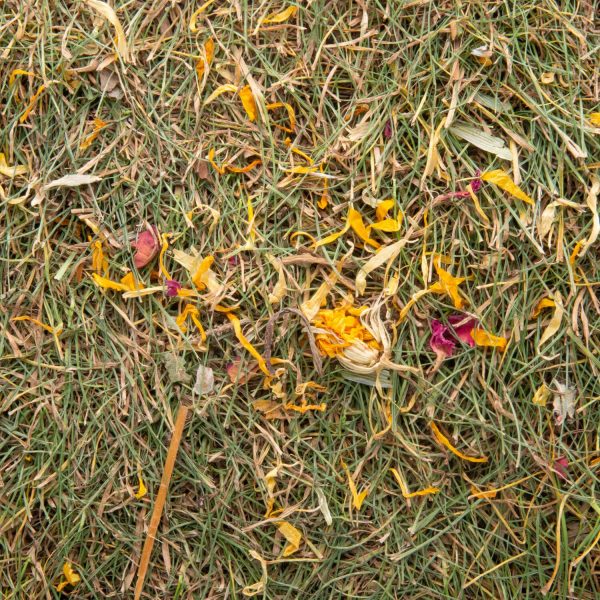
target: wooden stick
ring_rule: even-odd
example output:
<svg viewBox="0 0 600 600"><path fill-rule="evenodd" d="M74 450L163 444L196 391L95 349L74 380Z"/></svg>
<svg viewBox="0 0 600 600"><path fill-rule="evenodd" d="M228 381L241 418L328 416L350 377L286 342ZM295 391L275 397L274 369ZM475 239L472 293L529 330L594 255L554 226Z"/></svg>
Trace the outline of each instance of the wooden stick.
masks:
<svg viewBox="0 0 600 600"><path fill-rule="evenodd" d="M163 510L174 466L184 429L189 408L186 404L182 403L179 407L174 428L165 463L164 470L153 510L138 569L138 576L135 590L134 599L139 600L141 596L158 527Z"/></svg>

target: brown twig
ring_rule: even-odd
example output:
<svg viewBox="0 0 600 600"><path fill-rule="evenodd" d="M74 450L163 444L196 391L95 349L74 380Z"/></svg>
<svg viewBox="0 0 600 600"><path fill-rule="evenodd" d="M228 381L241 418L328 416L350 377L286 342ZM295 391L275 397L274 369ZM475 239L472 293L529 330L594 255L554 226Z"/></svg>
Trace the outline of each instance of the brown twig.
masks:
<svg viewBox="0 0 600 600"><path fill-rule="evenodd" d="M162 514L174 466L184 429L189 408L185 403L181 403L177 415L173 433L166 458L164 469L152 514L138 569L138 576L135 590L134 599L139 600L143 589L145 577L147 572L159 522Z"/></svg>

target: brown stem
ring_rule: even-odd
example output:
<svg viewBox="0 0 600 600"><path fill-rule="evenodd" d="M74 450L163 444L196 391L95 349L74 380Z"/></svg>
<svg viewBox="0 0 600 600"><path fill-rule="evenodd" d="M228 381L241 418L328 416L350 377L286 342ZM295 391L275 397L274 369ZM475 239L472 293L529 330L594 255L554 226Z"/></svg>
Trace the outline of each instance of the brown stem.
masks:
<svg viewBox="0 0 600 600"><path fill-rule="evenodd" d="M138 577L135 590L134 599L139 600L141 596L148 567L158 527L164 506L174 466L186 421L188 410L188 406L182 403L179 408L171 441L169 446L161 481L153 510L138 569Z"/></svg>

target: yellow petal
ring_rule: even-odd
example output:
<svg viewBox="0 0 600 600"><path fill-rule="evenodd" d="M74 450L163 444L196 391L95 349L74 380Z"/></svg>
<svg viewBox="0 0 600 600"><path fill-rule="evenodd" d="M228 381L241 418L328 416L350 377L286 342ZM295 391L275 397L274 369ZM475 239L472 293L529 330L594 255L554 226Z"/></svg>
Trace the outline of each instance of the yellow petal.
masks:
<svg viewBox="0 0 600 600"><path fill-rule="evenodd" d="M19 119L19 123L24 123L35 106L39 96L43 93L47 86L44 84L42 84L31 98L25 110Z"/></svg>
<svg viewBox="0 0 600 600"><path fill-rule="evenodd" d="M377 204L376 211L376 218L377 222L383 221L387 216L389 212L395 205L395 199L388 199L382 201Z"/></svg>
<svg viewBox="0 0 600 600"><path fill-rule="evenodd" d="M370 226L371 229L385 232L389 233L394 232L398 232L401 228L402 224L401 219L398 220L394 219L386 219L371 225Z"/></svg>
<svg viewBox="0 0 600 600"><path fill-rule="evenodd" d="M239 95L247 115L250 121L253 122L256 120L257 114L257 109L254 97L251 89L249 85L245 85L239 92Z"/></svg>
<svg viewBox="0 0 600 600"><path fill-rule="evenodd" d="M348 480L349 487L352 495L353 501L353 506L356 510L360 510L364 501L369 493L369 488L367 487L359 494L356 487L355 483L352 478L349 470L345 463L341 463L346 472Z"/></svg>
<svg viewBox="0 0 600 600"><path fill-rule="evenodd" d="M230 173L234 173L238 174L242 173L246 173L259 166L263 163L261 159L256 159L251 162L243 167L237 167L230 164L226 164L223 168Z"/></svg>
<svg viewBox="0 0 600 600"><path fill-rule="evenodd" d="M593 112L595 113L591 113L589 119L591 124L600 127L600 112Z"/></svg>
<svg viewBox="0 0 600 600"><path fill-rule="evenodd" d="M266 111L272 111L276 110L280 108L285 108L288 114L289 122L289 127L282 126L276 123L273 123L274 126L286 132L293 133L295 130L296 121L295 112L293 108L290 104L283 102L274 102L276 103L266 104Z"/></svg>
<svg viewBox="0 0 600 600"><path fill-rule="evenodd" d="M320 174L319 166L296 166L289 169L285 169L285 172L293 174L310 174L315 175Z"/></svg>
<svg viewBox="0 0 600 600"><path fill-rule="evenodd" d="M308 155L302 151L291 144L290 138L286 138L285 143L289 147L291 152L299 156L305 160L310 165L314 165L314 160ZM322 165L320 165L321 171L322 169Z"/></svg>
<svg viewBox="0 0 600 600"><path fill-rule="evenodd" d="M98 13L112 24L116 32L115 43L118 52L121 58L125 62L129 62L129 51L123 28L113 8L106 3L99 0L86 0L87 5Z"/></svg>
<svg viewBox="0 0 600 600"><path fill-rule="evenodd" d="M204 76L205 71L207 71L212 63L214 56L215 44L213 38L208 38L204 44L204 55L196 63L196 72L199 79L202 80Z"/></svg>
<svg viewBox="0 0 600 600"><path fill-rule="evenodd" d="M208 0L195 11L191 16L189 26L190 30L194 33L198 31L197 22L198 17L211 5L213 4L215 0Z"/></svg>
<svg viewBox="0 0 600 600"><path fill-rule="evenodd" d="M144 497L147 493L147 489L144 483L141 472L142 471L138 472L138 490L135 494L135 498L140 499Z"/></svg>
<svg viewBox="0 0 600 600"><path fill-rule="evenodd" d="M450 273L439 267L439 261L434 263L439 279L439 281L430 286L429 290L434 293L441 294L445 293L451 297L454 303L455 308L462 309L467 303L460 294L458 289L458 285L465 281L464 277L459 278L453 277Z"/></svg>
<svg viewBox="0 0 600 600"><path fill-rule="evenodd" d="M259 367L264 374L270 377L272 375L268 369L265 361L261 355L248 340L244 335L241 329L241 325L239 319L234 315L228 312L226 315L229 320L232 324L235 334L238 340L247 351L257 360Z"/></svg>
<svg viewBox="0 0 600 600"><path fill-rule="evenodd" d="M92 258L92 268L94 272L100 275L106 275L108 268L108 262L105 256L103 251L102 242L97 240L93 243Z"/></svg>
<svg viewBox="0 0 600 600"><path fill-rule="evenodd" d="M237 93L238 89L235 85L231 84L224 84L215 89L211 95L204 101L204 105L209 104L221 95L225 93Z"/></svg>
<svg viewBox="0 0 600 600"><path fill-rule="evenodd" d="M96 117L93 121L93 131L81 142L80 147L81 150L85 150L90 147L93 142L99 135L102 130L107 126L107 122L103 121L103 120Z"/></svg>
<svg viewBox="0 0 600 600"><path fill-rule="evenodd" d="M206 289L208 280L208 274L211 267L214 262L214 257L210 255L202 260L192 277L192 281L198 290L202 291L202 290Z"/></svg>
<svg viewBox="0 0 600 600"><path fill-rule="evenodd" d="M206 341L207 337L204 329L199 319L199 311L196 306L187 303L184 309L177 317L176 322L177 325L184 334L187 330L187 327L185 323L189 316L200 334L202 342Z"/></svg>
<svg viewBox="0 0 600 600"><path fill-rule="evenodd" d="M550 321L542 334L538 347L538 349L557 333L560 329L564 313L564 308L562 302L562 298L559 292L554 293L554 300L555 304L554 309L554 313Z"/></svg>
<svg viewBox="0 0 600 600"><path fill-rule="evenodd" d="M533 199L523 192L514 182L507 173L500 169L481 174L481 179L487 182L493 183L516 198L521 200L529 204L533 205L534 203Z"/></svg>
<svg viewBox="0 0 600 600"><path fill-rule="evenodd" d="M145 286L141 282L137 282L134 277L133 272L128 272L122 279L121 277L120 283L124 286L126 291L131 291L142 290Z"/></svg>
<svg viewBox="0 0 600 600"><path fill-rule="evenodd" d="M162 244L161 249L159 255L159 271L167 280L171 280L172 278L166 268L164 262L164 257L166 252L169 247L169 243L168 240L171 234L161 234Z"/></svg>
<svg viewBox="0 0 600 600"><path fill-rule="evenodd" d="M129 291L129 288L125 285L121 283L113 281L108 278L101 276L96 273L93 273L92 276L95 283L100 287L105 289L109 289L119 291Z"/></svg>
<svg viewBox="0 0 600 600"><path fill-rule="evenodd" d="M350 228L350 223L348 219L343 228L337 232L331 234L320 240L319 239L315 245L315 249L316 248L326 245L335 241L340 237L346 233Z"/></svg>
<svg viewBox="0 0 600 600"><path fill-rule="evenodd" d="M265 17L262 21L262 24L277 24L282 23L286 21L296 14L298 7L296 6L289 6L289 7L277 13L274 13Z"/></svg>
<svg viewBox="0 0 600 600"><path fill-rule="evenodd" d="M532 319L536 318L541 312L545 308L555 308L555 301L550 298L547 297L540 299L534 308L531 315Z"/></svg>
<svg viewBox="0 0 600 600"><path fill-rule="evenodd" d="M454 454L460 458L467 461L477 463L483 463L488 461L488 457L474 457L466 455L461 452L453 446L446 436L444 436L435 423L431 420L430 426L435 437L437 441L449 450Z"/></svg>
<svg viewBox="0 0 600 600"><path fill-rule="evenodd" d="M482 329L478 328L474 328L471 335L477 346L488 347L496 347L503 351L506 349L507 343L507 339L503 337L496 336Z"/></svg>
<svg viewBox="0 0 600 600"><path fill-rule="evenodd" d="M29 171L28 166L22 165L8 166L4 153L0 153L0 174L6 177L13 178L18 176L25 175Z"/></svg>
<svg viewBox="0 0 600 600"><path fill-rule="evenodd" d="M299 548L302 541L302 536L301 532L287 521L281 521L277 523L279 531L285 538L288 542L283 551L283 556L286 557L295 553Z"/></svg>
<svg viewBox="0 0 600 600"><path fill-rule="evenodd" d="M217 172L221 175L225 174L225 168L220 166L216 163L214 159L215 155L215 150L212 148L209 150L208 159L209 162Z"/></svg>
<svg viewBox="0 0 600 600"><path fill-rule="evenodd" d="M468 499L483 499L487 498L488 499L495 498L498 492L498 491L494 489L488 490L479 490L473 485L471 485L471 494Z"/></svg>
<svg viewBox="0 0 600 600"><path fill-rule="evenodd" d="M569 258L569 263L572 267L574 265L580 252L584 245L584 241L578 241L575 246Z"/></svg>
<svg viewBox="0 0 600 600"><path fill-rule="evenodd" d="M370 238L370 226L365 226L360 212L351 207L350 206L348 214L348 222L357 236L367 244L376 248L380 248L380 244L374 240Z"/></svg>
<svg viewBox="0 0 600 600"><path fill-rule="evenodd" d="M81 581L81 577L75 572L70 563L65 562L63 566L63 578L60 583L55 586L57 591L60 592L64 590L68 586L75 586Z"/></svg>
<svg viewBox="0 0 600 600"><path fill-rule="evenodd" d="M440 490L440 488L432 486L418 490L414 492L409 492L408 488L402 477L398 471L394 468L390 468L390 470L399 484L401 491L403 497L408 499L420 496L428 495L438 493Z"/></svg>
<svg viewBox="0 0 600 600"><path fill-rule="evenodd" d="M312 404L300 405L295 405L288 402L285 406L286 410L291 410L303 414L309 411L317 411L324 412L326 409L326 403L322 403L317 405Z"/></svg>
<svg viewBox="0 0 600 600"><path fill-rule="evenodd" d="M12 317L11 320L15 322L26 321L33 323L48 332L52 334L59 335L64 330L62 325L55 327L48 325L37 319L27 315Z"/></svg>
<svg viewBox="0 0 600 600"><path fill-rule="evenodd" d="M21 69L15 69L10 73L9 80L9 86L13 85L17 76L35 76L35 73Z"/></svg>
<svg viewBox="0 0 600 600"><path fill-rule="evenodd" d="M549 388L543 383L535 392L532 398L532 403L538 406L546 406L547 402L550 398L552 394Z"/></svg>

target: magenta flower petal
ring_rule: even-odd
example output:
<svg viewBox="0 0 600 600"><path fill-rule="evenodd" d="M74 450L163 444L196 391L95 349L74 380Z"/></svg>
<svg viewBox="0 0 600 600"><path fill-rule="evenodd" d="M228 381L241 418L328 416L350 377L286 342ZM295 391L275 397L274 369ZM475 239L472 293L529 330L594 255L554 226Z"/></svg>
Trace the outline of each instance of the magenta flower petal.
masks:
<svg viewBox="0 0 600 600"><path fill-rule="evenodd" d="M468 315L460 314L449 315L448 320L454 333L462 342L466 343L471 347L475 346L475 343L471 334L472 334L473 329L479 325L479 323L477 319Z"/></svg>
<svg viewBox="0 0 600 600"><path fill-rule="evenodd" d="M387 120L385 124L383 134L385 139L388 140L392 138L393 134L393 127L392 122L391 120Z"/></svg>
<svg viewBox="0 0 600 600"><path fill-rule="evenodd" d="M445 325L436 319L432 319L430 326L432 334L430 340L430 346L440 359L444 359L453 355L456 347L454 340L449 337L450 333L449 327Z"/></svg>
<svg viewBox="0 0 600 600"><path fill-rule="evenodd" d="M178 292L182 287L182 286L178 281L174 280L168 280L165 282L166 290L166 296L173 297L177 296Z"/></svg>

